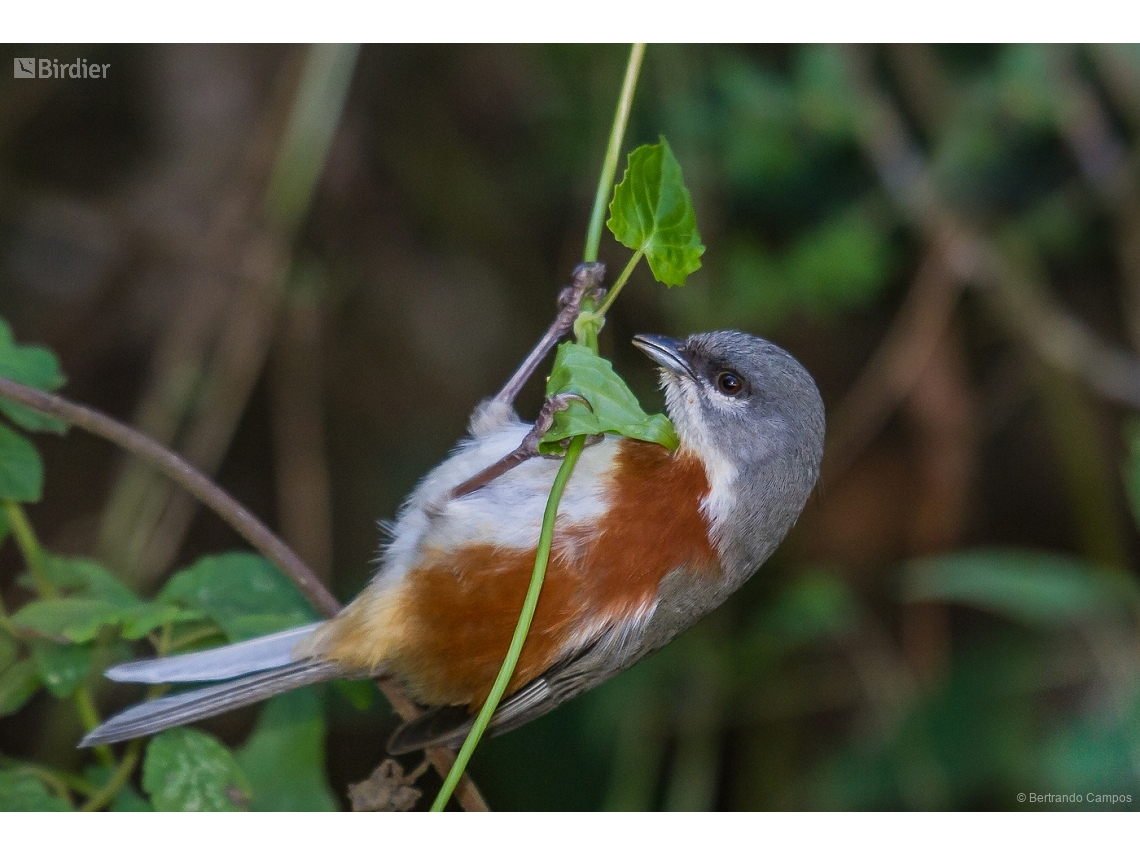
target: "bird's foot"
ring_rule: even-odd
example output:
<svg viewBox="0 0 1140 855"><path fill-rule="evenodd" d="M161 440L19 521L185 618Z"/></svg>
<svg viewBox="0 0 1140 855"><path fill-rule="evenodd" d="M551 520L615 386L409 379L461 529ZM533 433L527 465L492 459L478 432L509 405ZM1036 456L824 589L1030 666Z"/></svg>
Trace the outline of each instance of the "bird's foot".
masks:
<svg viewBox="0 0 1140 855"><path fill-rule="evenodd" d="M569 408L572 403L577 402L582 404L592 411L592 407L587 399L575 393L563 393L549 397L545 400L533 426L516 449L476 474L448 492L433 504L438 509L452 500L471 493L524 462L539 455L539 447L543 437L551 428L556 414Z"/></svg>

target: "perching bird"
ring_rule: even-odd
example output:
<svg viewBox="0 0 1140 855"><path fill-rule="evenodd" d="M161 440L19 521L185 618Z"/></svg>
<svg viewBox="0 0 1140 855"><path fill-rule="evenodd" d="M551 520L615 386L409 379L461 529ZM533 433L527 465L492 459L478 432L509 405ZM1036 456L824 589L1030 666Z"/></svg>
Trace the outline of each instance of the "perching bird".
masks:
<svg viewBox="0 0 1140 855"><path fill-rule="evenodd" d="M676 637L746 581L774 551L798 517L819 475L825 424L822 400L810 374L782 348L743 332L725 331L690 336L686 341L639 335L634 343L660 364L667 409L681 444L672 454L660 445L609 435L584 450L561 501L548 571L534 620L506 696L491 722L493 733L516 728L620 672ZM490 690L509 645L532 573L542 515L560 461L536 455L471 491L457 496L455 488L517 449L530 429L509 407L491 408L473 421L471 434L417 486L398 515L374 579L341 613L329 620L221 648L116 666L106 673L113 681L142 683L215 682L206 688L144 702L109 719L85 737L82 747L129 739L218 714L304 685L336 678L396 677L428 712L398 729L388 746L393 753L461 741Z"/></svg>

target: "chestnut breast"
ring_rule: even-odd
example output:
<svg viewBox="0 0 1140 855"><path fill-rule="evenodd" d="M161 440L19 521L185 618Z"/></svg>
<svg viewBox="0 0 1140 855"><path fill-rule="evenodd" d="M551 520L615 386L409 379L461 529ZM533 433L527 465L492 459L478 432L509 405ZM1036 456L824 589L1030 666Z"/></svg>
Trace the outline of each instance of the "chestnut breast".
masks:
<svg viewBox="0 0 1140 855"><path fill-rule="evenodd" d="M702 463L693 455L669 452L659 445L621 438L605 477L604 510L590 523L558 518L550 561L534 620L507 694L519 689L617 624L645 622L653 612L661 579L681 566L702 575L719 573L718 561L700 505L710 489ZM480 706L488 694L508 649L533 571L536 548L509 548L473 539L452 550L427 549L393 589L361 597L330 625L324 646L327 658L400 678L422 704Z"/></svg>

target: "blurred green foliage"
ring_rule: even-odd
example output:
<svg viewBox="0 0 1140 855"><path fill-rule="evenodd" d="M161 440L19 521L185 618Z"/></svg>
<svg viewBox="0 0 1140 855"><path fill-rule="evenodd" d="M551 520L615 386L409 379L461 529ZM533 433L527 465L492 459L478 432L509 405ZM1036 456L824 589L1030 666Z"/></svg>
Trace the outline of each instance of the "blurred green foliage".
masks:
<svg viewBox="0 0 1140 855"><path fill-rule="evenodd" d="M75 702L85 714L84 692L95 660L131 655L121 642L147 639L160 654L213 641L240 641L316 620L315 610L275 567L259 556L236 552L204 557L173 575L152 601L142 600L105 568L90 560L45 553L36 541L18 504L39 499L43 465L33 445L9 430L19 444L0 445L0 469L13 474L0 484L6 522L0 540L13 529L24 531L20 546L29 569L19 579L36 597L10 616L0 608L0 715L15 715L41 687L58 699ZM107 787L104 803L116 810L332 810L337 805L324 777L324 711L319 691L307 689L270 702L238 756L212 736L187 727L161 733L148 742L143 760L141 786L151 801L144 800L129 782L137 758L129 748L118 762L88 768L83 775L94 791L73 783L60 785L67 799L49 793L41 779L58 773L15 760L12 771L0 771L0 810L57 810L73 808L70 788L91 801ZM54 356L44 349L15 346L8 335L0 375L54 389L61 383ZM55 429L53 424L25 416L22 408L9 416L27 430Z"/></svg>

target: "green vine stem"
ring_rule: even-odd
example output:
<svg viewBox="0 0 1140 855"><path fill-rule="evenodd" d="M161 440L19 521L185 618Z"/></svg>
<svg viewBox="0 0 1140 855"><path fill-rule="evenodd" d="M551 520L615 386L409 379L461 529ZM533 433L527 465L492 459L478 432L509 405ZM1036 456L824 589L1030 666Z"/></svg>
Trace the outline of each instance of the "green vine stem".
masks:
<svg viewBox="0 0 1140 855"><path fill-rule="evenodd" d="M604 316L614 302L628 280L637 264L644 256L644 250L639 248L631 258L599 307L590 316L591 320L595 319L599 326L604 322Z"/></svg>
<svg viewBox="0 0 1140 855"><path fill-rule="evenodd" d="M455 763L432 807L432 811L443 811L462 773L487 727L509 683L525 642L537 604L551 549L557 508L566 484L585 443L585 436L576 436L572 441L552 486L546 507L536 555L535 570L510 647L490 693L474 723L471 731L460 750Z"/></svg>
<svg viewBox="0 0 1140 855"><path fill-rule="evenodd" d="M93 812L101 809L110 803L123 787L128 783L141 756L142 740L137 739L130 742L123 756L105 785L91 795L85 803L78 809L82 812Z"/></svg>
<svg viewBox="0 0 1140 855"><path fill-rule="evenodd" d="M571 442L551 488L544 514L532 577L509 649L494 684L458 754L454 764L431 808L435 812L444 810L464 770L489 723L509 683L522 650L536 609L549 559L558 507L562 493L584 446L585 436L576 436ZM643 43L632 47L597 190L583 255L583 261L596 262L606 203L614 177L645 47ZM597 335L601 325L600 318L588 301L583 301L582 316L599 318L593 323L574 324L577 342L598 353ZM640 255L635 254L633 262L628 265L615 289L620 290ZM612 304L612 299L606 299L606 305Z"/></svg>
<svg viewBox="0 0 1140 855"><path fill-rule="evenodd" d="M46 573L43 550L22 507L13 500L4 499L3 508L8 519L13 534L37 589L43 598L54 598L58 596L58 592Z"/></svg>
<svg viewBox="0 0 1140 855"><path fill-rule="evenodd" d="M597 260L606 204L612 187L639 73L646 46L644 43L635 43L631 49L624 80L613 122L588 228L583 260L590 263Z"/></svg>
<svg viewBox="0 0 1140 855"><path fill-rule="evenodd" d="M85 731L90 731L98 727L101 721L89 690L84 686L80 686L75 692L74 697L77 709ZM114 755L108 745L99 745L92 749L96 757L101 764L110 768L116 765Z"/></svg>

